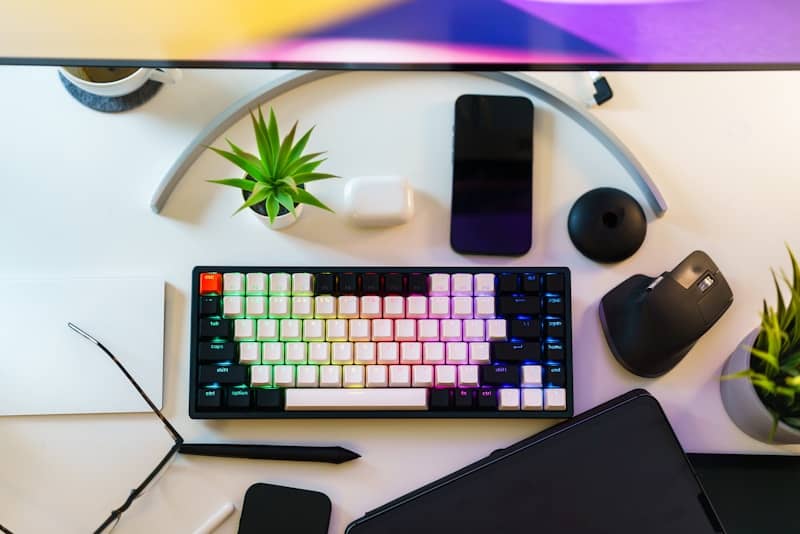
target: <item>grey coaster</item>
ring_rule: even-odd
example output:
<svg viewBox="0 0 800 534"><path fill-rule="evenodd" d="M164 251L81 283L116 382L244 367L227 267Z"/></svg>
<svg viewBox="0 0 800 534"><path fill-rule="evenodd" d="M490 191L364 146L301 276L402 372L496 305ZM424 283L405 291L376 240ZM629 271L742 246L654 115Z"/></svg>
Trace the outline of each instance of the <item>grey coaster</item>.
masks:
<svg viewBox="0 0 800 534"><path fill-rule="evenodd" d="M130 110L143 104L149 100L159 91L163 84L153 80L149 80L139 89L132 93L118 97L107 97L95 95L80 88L68 80L59 71L59 77L62 83L69 93L78 101L87 107L101 112L114 113Z"/></svg>

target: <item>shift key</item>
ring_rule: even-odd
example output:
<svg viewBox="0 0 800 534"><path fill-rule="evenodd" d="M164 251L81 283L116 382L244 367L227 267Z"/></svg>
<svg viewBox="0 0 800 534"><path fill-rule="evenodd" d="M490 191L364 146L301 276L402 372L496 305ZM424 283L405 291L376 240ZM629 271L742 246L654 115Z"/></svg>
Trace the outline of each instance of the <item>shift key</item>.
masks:
<svg viewBox="0 0 800 534"><path fill-rule="evenodd" d="M233 365L201 365L199 368L199 384L209 384L216 383L226 385L238 385L247 383L247 369L245 366Z"/></svg>

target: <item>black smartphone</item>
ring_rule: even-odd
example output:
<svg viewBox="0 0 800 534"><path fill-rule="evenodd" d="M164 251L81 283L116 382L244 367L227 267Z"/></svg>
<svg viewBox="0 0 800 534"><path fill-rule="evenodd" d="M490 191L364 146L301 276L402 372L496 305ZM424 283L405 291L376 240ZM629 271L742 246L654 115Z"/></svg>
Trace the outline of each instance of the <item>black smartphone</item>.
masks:
<svg viewBox="0 0 800 534"><path fill-rule="evenodd" d="M238 534L328 534L331 511L331 502L327 496L319 492L256 482L249 488L245 495L239 526Z"/></svg>
<svg viewBox="0 0 800 534"><path fill-rule="evenodd" d="M467 254L522 255L532 247L532 199L533 131L534 109L530 100L519 96L461 95L455 105L453 164L453 182L450 238L452 248L457 252Z"/></svg>

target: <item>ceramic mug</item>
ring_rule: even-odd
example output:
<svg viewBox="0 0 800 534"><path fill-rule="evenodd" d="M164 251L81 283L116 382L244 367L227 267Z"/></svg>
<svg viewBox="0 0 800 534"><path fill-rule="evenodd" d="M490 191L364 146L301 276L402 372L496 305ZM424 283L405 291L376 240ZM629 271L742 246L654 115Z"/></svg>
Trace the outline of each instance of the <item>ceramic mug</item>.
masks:
<svg viewBox="0 0 800 534"><path fill-rule="evenodd" d="M165 84L174 84L182 78L182 72L178 69L139 68L128 74L126 73L132 69L105 69L110 75L110 81L90 81L85 74L85 70L81 67L60 67L61 74L70 82L81 89L92 94L105 97L118 97L133 93L142 87L147 81L151 80ZM113 70L122 71L125 76L118 79L113 79Z"/></svg>

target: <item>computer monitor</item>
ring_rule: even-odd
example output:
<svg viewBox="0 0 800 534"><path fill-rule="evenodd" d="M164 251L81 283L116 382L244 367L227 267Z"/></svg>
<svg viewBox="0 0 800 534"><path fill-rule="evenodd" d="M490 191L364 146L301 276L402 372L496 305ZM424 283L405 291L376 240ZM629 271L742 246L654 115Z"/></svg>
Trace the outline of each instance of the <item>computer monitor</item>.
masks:
<svg viewBox="0 0 800 534"><path fill-rule="evenodd" d="M800 0L293 0L117 0L105 3L94 0L0 0L0 63L123 66L186 66L285 68L479 70L594 69L610 70L793 69L800 67Z"/></svg>

